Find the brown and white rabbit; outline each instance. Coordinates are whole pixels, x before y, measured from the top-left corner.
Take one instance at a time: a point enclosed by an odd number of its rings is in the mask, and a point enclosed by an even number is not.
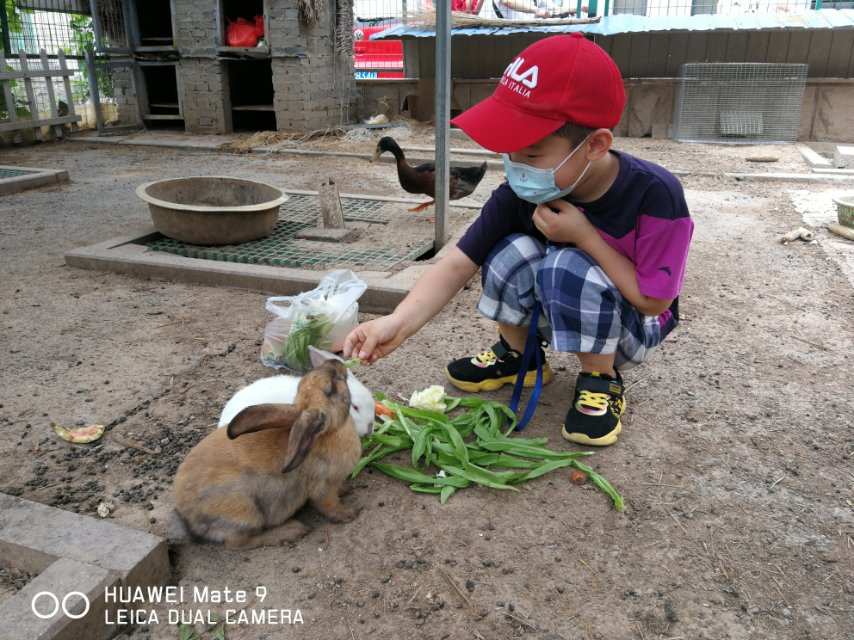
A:
[[[342,505],[339,497],[342,486],[361,456],[361,443],[350,415],[351,401],[347,383],[348,369],[337,360],[327,360],[301,378],[294,404],[259,404],[246,407],[231,420],[226,428],[215,430],[193,448],[178,469],[175,481],[176,510],[187,530],[194,538],[210,542],[220,542],[231,548],[248,548],[280,544],[298,539],[310,530],[292,517],[307,501],[333,522],[347,522],[358,516],[358,509]]]

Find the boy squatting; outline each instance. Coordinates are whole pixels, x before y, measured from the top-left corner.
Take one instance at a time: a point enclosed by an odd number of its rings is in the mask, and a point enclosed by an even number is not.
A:
[[[581,368],[561,432],[564,438],[576,444],[602,446],[615,443],[622,429],[620,419],[626,408],[621,371],[643,362],[679,322],[678,304],[693,227],[679,180],[661,166],[612,149],[612,128],[618,124],[625,105],[623,82],[616,64],[599,46],[577,34],[547,37],[526,48],[508,67],[493,95],[451,121],[483,147],[502,154],[507,181],[494,191],[478,217],[455,246],[421,278],[392,314],[361,324],[346,339],[344,353],[371,363],[389,354],[439,312],[480,268],[484,288],[477,310],[498,323],[499,341],[484,351],[452,361],[445,370],[450,383],[467,392],[492,390],[514,381],[520,369],[533,308],[539,303],[543,309],[539,328],[541,362],[545,362],[544,346],[577,355]],[[536,363],[524,378],[525,386],[535,385]],[[546,362],[542,378],[546,384],[554,375]]]

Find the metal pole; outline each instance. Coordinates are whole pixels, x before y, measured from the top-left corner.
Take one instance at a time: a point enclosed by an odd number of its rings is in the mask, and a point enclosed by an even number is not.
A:
[[[92,48],[85,49],[85,58],[88,71],[88,78],[90,93],[90,97],[93,103],[93,107],[97,130],[99,135],[103,134],[105,127],[102,113],[100,107],[100,96]]]
[[[447,236],[447,213],[449,197],[449,165],[448,150],[451,86],[451,19],[450,0],[439,0],[435,3],[436,11],[435,68],[435,112],[434,116],[435,128],[435,231],[434,248],[437,252],[445,244]]]

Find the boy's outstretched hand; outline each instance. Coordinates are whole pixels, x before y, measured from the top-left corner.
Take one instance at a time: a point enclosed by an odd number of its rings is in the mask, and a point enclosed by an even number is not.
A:
[[[588,239],[597,235],[596,229],[587,219],[583,212],[570,203],[564,200],[557,200],[538,205],[533,214],[533,221],[535,225],[550,241],[563,244],[572,243],[581,248]]]
[[[393,352],[407,337],[403,329],[403,321],[393,313],[361,324],[348,335],[344,342],[343,353],[345,358],[357,357],[364,362],[371,364]]]

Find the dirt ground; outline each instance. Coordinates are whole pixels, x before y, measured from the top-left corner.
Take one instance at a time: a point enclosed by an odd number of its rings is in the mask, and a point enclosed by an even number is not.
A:
[[[779,245],[777,235],[801,224],[786,188],[828,190],[833,185],[743,182],[711,177],[685,177],[688,201],[697,226],[681,306],[685,320],[650,362],[628,373],[628,412],[620,442],[588,459],[626,496],[627,510],[618,514],[596,489],[571,485],[567,473],[556,472],[511,495],[480,489],[463,490],[444,505],[376,472],[361,475],[350,498],[365,508],[350,525],[330,525],[310,509],[299,516],[315,530],[294,546],[241,552],[191,545],[174,548],[175,579],[180,585],[269,590],[262,608],[300,609],[305,623],[293,626],[229,626],[227,638],[359,638],[600,640],[843,639],[854,637],[854,494],[852,415],[854,411],[854,294],[822,231],[819,243]],[[0,198],[0,319],[2,326],[0,417],[0,491],[90,515],[101,502],[112,503],[114,521],[165,536],[173,499],[169,489],[176,468],[190,447],[213,428],[224,401],[243,384],[271,373],[257,360],[265,315],[260,293],[144,280],[67,268],[62,253],[127,232],[147,222],[146,208],[132,193],[139,182],[172,176],[225,173],[310,189],[319,174],[337,174],[341,191],[402,195],[390,166],[336,158],[267,157],[62,143],[0,152],[0,164],[67,168],[73,183]],[[494,329],[473,313],[480,286],[475,280],[436,319],[395,354],[358,374],[373,390],[405,394],[441,382],[447,360],[480,350],[494,342]],[[645,140],[619,140],[618,146],[673,168],[717,172],[740,170],[806,170],[793,147],[718,147]],[[551,355],[559,376],[546,390],[528,436],[549,436],[552,447],[569,448],[558,433],[578,366],[568,357]],[[110,431],[97,446],[74,447],[55,438],[51,424],[106,424]],[[135,640],[179,637],[174,625],[141,626],[129,634]],[[773,153],[780,162],[756,167],[744,158]],[[484,198],[500,178],[492,170],[477,195]],[[16,588],[4,577],[0,597]]]

